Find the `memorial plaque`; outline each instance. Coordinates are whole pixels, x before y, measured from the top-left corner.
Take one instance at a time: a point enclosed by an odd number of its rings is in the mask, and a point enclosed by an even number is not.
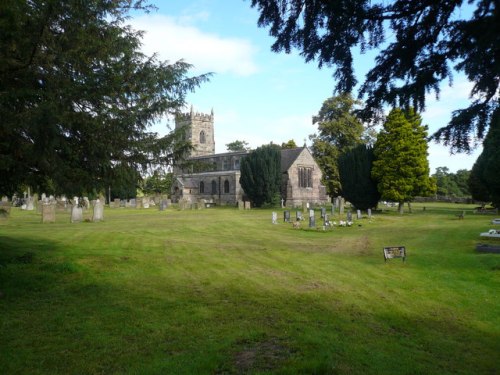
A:
[[[284,213],[284,222],[290,222],[290,212],[289,210],[285,210]]]
[[[384,255],[384,257],[385,263],[388,259],[397,258],[402,258],[403,262],[405,262],[406,254],[406,250],[404,246],[395,246],[391,247],[384,247],[383,251]]]

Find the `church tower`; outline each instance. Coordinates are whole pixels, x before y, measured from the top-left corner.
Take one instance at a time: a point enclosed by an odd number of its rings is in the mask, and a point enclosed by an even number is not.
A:
[[[191,153],[191,157],[212,155],[215,154],[214,127],[214,117],[213,108],[210,114],[195,113],[192,106],[189,113],[180,113],[175,116],[175,128],[177,129],[184,126],[186,127],[186,138],[191,142],[195,149]]]

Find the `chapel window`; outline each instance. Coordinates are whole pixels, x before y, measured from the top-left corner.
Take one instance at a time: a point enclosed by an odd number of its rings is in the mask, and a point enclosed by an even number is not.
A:
[[[204,182],[202,181],[200,181],[199,188],[199,193],[204,193]]]
[[[312,188],[312,168],[310,167],[299,167],[298,172],[298,181],[299,187],[304,188]]]
[[[224,185],[224,193],[227,193],[225,194],[229,193],[230,187],[229,181],[227,180],[225,180]]]
[[[200,133],[200,144],[202,144],[206,143],[206,139],[205,132],[202,130]]]
[[[215,180],[213,180],[211,184],[212,192],[212,194],[216,194],[217,192],[217,184]]]

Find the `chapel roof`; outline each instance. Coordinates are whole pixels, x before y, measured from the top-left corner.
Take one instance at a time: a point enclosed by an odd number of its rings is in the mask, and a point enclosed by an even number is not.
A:
[[[281,152],[281,169],[282,173],[287,172],[293,163],[298,157],[306,147],[297,147],[299,148],[287,149],[282,149]]]

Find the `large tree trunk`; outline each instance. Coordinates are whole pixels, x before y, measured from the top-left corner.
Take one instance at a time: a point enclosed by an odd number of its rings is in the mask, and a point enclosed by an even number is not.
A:
[[[401,214],[402,216],[404,209],[403,211],[404,207],[404,202],[399,202],[398,206],[398,210],[399,214]]]
[[[412,213],[412,209],[411,202],[407,202],[409,211],[409,213]]]

